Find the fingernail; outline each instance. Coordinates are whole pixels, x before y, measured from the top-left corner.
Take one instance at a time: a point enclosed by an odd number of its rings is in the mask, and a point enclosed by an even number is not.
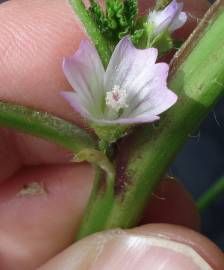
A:
[[[95,250],[96,252],[90,268],[92,270],[106,269],[111,270],[115,269],[142,270],[150,269],[151,270],[213,270],[208,264],[194,249],[187,245],[170,240],[152,236],[153,237],[149,237],[136,235],[132,235],[125,233],[114,234],[113,231],[99,236],[96,242]]]

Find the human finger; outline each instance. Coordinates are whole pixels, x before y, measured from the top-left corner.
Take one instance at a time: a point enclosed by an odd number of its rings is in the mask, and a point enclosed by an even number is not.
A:
[[[200,234],[183,227],[161,224],[152,224],[126,231],[114,230],[93,235],[82,240],[73,245],[38,269],[40,270],[56,270],[63,269],[70,270],[89,269],[93,270],[110,269],[125,269],[130,270],[135,269],[144,270],[150,268],[150,270],[166,270],[170,269],[175,270],[222,270],[224,263],[224,257],[222,252],[209,240]]]

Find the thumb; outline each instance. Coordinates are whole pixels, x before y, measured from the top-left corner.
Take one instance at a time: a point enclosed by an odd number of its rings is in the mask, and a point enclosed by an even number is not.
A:
[[[148,269],[153,270],[204,270],[219,270],[223,269],[224,261],[224,257],[221,251],[211,242],[203,236],[186,228],[172,225],[157,224],[143,226],[135,229],[125,231],[119,230],[114,230],[93,235],[82,240],[73,245],[40,268],[38,270],[57,270],[61,269],[70,270],[99,270],[104,269],[111,270],[113,269],[144,270]]]

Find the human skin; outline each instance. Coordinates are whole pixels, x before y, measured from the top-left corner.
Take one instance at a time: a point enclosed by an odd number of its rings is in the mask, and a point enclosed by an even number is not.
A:
[[[89,164],[70,164],[71,154],[57,146],[42,140],[7,129],[0,129],[0,184],[0,269],[9,270],[33,270],[49,261],[43,269],[54,269],[56,263],[64,266],[76,253],[76,243],[51,262],[52,258],[72,244],[77,229],[91,190],[93,171]],[[80,126],[84,126],[82,119],[68,105],[60,96],[59,91],[70,88],[64,77],[61,66],[63,56],[70,55],[78,48],[80,41],[84,36],[83,29],[66,0],[13,0],[0,5],[0,12],[0,99],[14,102],[50,112],[63,118],[74,122]],[[165,180],[159,188],[158,197],[156,192],[142,219],[142,223],[156,222],[182,225],[195,230],[199,230],[199,218],[194,205],[190,197],[179,183],[171,180]],[[212,265],[214,269],[221,270],[224,263],[223,255],[217,247],[197,233],[193,233],[186,228],[160,224],[137,228],[128,232],[137,236],[146,235],[167,235],[171,238],[192,246]],[[185,10],[197,18],[201,18],[209,5],[206,1],[186,0]],[[24,197],[18,195],[24,185],[34,182],[40,183],[46,192],[42,194]],[[195,24],[196,19],[190,19],[187,25],[177,35],[185,38],[192,30]],[[151,5],[151,1],[142,1],[141,6],[142,12]],[[85,269],[75,268],[68,263],[65,269]],[[162,202],[161,198],[166,198],[166,205]],[[90,238],[89,242],[93,243],[95,238]],[[108,254],[102,258],[107,259]]]

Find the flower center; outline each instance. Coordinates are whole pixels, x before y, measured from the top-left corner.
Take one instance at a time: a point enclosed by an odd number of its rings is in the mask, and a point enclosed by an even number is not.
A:
[[[120,88],[120,86],[118,85],[114,85],[112,91],[107,92],[106,95],[106,105],[111,109],[117,112],[121,109],[127,108],[128,107],[127,102],[127,91],[124,89]]]

